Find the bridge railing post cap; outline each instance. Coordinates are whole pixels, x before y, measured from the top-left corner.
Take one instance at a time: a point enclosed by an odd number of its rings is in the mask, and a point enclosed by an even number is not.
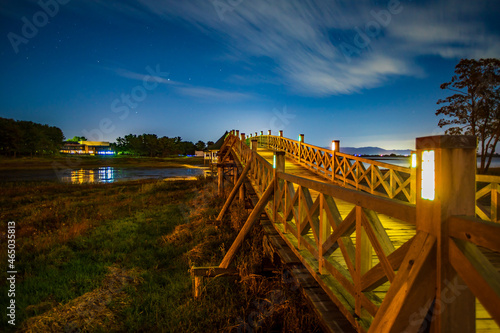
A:
[[[416,149],[422,150],[429,149],[451,149],[455,148],[470,149],[476,149],[477,145],[477,137],[470,135],[438,135],[436,136],[431,136],[416,138]]]

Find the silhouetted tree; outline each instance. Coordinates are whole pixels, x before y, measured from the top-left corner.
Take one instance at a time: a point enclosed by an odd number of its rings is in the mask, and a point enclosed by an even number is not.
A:
[[[196,150],[201,151],[205,149],[206,147],[205,143],[204,142],[200,140],[201,141],[199,141],[194,145],[196,146]]]
[[[444,133],[455,135],[465,134],[477,136],[480,142],[480,148],[481,160],[479,173],[486,173],[490,165],[497,144],[500,138],[500,113],[499,109],[500,99],[500,59],[489,58],[477,60],[471,59],[463,59],[455,66],[455,73],[450,82],[441,84],[441,89],[445,89],[455,92],[452,96],[439,100],[437,104],[448,104],[437,110],[436,115],[442,115],[446,118],[439,119],[439,127],[452,126]]]
[[[129,153],[136,155],[143,156],[158,157],[156,156],[164,157],[170,155],[193,155],[195,152],[196,146],[191,142],[182,141],[181,137],[170,138],[165,136],[160,138],[158,138],[156,134],[146,134],[138,135],[131,134],[117,138],[114,147],[118,152]]]
[[[87,141],[87,138],[83,136],[75,136],[72,138],[67,140],[67,141],[72,142]]]
[[[0,118],[0,153],[7,156],[28,155],[57,154],[61,148],[64,136],[61,130],[57,127],[35,123],[30,121],[18,121],[11,119]]]

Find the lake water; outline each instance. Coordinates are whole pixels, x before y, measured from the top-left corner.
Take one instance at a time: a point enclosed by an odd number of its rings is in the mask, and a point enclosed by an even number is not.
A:
[[[69,169],[58,171],[52,169],[30,170],[0,171],[0,181],[57,181],[76,184],[83,183],[110,183],[120,181],[147,179],[184,180],[194,179],[199,176],[204,174],[203,168],[129,168],[107,167],[100,167],[98,168],[93,168]]]
[[[395,165],[405,167],[410,167],[411,163],[411,158],[409,157],[379,157],[381,158],[375,157],[367,157],[367,159],[369,159],[381,162]],[[490,167],[495,168],[500,167],[500,157],[494,157],[492,160]],[[480,158],[479,157],[477,158],[478,168],[480,165]]]

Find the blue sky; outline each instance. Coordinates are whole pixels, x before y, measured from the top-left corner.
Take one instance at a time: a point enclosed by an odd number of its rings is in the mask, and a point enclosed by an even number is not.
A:
[[[320,146],[328,146],[332,139],[340,139],[343,146],[377,146],[396,149],[413,148],[416,137],[442,133],[435,115],[437,100],[451,94],[440,89],[440,84],[450,80],[455,66],[461,58],[500,58],[500,3],[496,1],[409,1],[209,0],[174,1],[166,0],[107,1],[103,0],[3,0],[0,5],[2,43],[0,47],[1,97],[0,116],[60,126],[67,138],[82,134],[91,139],[112,141],[127,134],[155,133],[161,136],[179,136],[188,141],[215,140],[226,130],[237,129],[246,133],[271,129],[275,135],[281,128],[287,137],[295,138],[303,132],[305,141]]]

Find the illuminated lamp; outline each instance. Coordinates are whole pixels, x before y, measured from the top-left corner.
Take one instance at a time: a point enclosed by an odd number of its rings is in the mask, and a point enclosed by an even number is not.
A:
[[[421,195],[422,199],[434,200],[435,196],[435,153],[433,149],[428,151],[423,151],[422,153],[421,170],[422,168],[421,177]]]

